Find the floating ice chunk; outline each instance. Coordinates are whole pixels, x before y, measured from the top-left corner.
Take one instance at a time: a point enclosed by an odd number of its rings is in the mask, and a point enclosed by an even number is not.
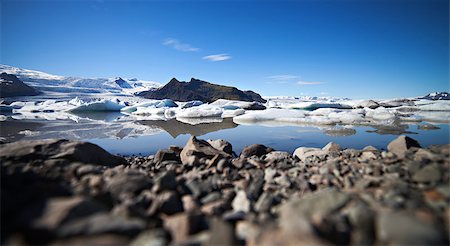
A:
[[[235,109],[239,108],[249,110],[262,110],[266,108],[262,103],[256,102],[251,102],[232,100],[223,99],[219,99],[209,104],[216,106],[221,107],[225,109]]]
[[[391,111],[383,107],[379,107],[375,109],[373,109],[365,108],[366,112],[366,117],[372,118],[372,119],[380,121],[384,121],[387,123],[392,122],[397,119],[397,117],[394,111]]]
[[[341,112],[343,111],[339,109],[329,108],[320,108],[307,113],[309,114],[307,115],[316,116],[327,116],[332,113],[336,113]]]
[[[75,112],[76,111],[119,111],[123,108],[125,107],[124,103],[115,102],[110,100],[100,100],[102,101],[98,101],[86,103],[71,109],[69,111]]]
[[[349,105],[339,103],[327,102],[299,102],[297,103],[286,105],[286,108],[294,109],[298,109],[313,110],[321,108],[330,108],[345,109],[349,109],[353,108]]]
[[[202,124],[209,123],[218,123],[223,121],[224,120],[220,117],[215,117],[197,118],[191,118],[177,117],[176,119],[181,122],[192,125]]]
[[[339,112],[333,112],[328,115],[329,118],[334,119],[341,122],[341,123],[348,124],[356,124],[361,123],[367,121],[364,119],[364,115],[359,113],[359,112],[351,110],[345,110],[347,111]]]
[[[433,103],[426,104],[420,105],[417,107],[421,110],[426,111],[450,111],[450,101],[433,101]]]
[[[222,114],[222,118],[230,118],[241,115],[245,113],[245,110],[243,109],[237,108],[239,109],[229,110],[224,110]]]
[[[173,100],[169,99],[164,99],[159,102],[159,103],[155,105],[157,108],[168,107],[178,107],[178,103],[177,105]]]
[[[191,101],[187,102],[182,105],[181,106],[182,109],[187,108],[198,106],[202,105],[204,103],[201,101],[195,100],[197,101]]]
[[[137,107],[136,111],[132,112],[133,115],[165,115],[166,109],[166,108],[147,107]]]
[[[261,111],[248,111],[243,115],[237,116],[233,118],[234,123],[244,122],[248,122],[269,121],[275,121],[281,117],[286,118],[300,118],[305,116],[305,115],[304,111],[295,110],[281,109],[277,109],[271,108],[273,109],[268,109]]]
[[[201,106],[184,109],[178,111],[176,117],[179,118],[191,118],[210,117],[221,117],[222,113],[223,113],[223,109],[221,108],[208,105],[201,105]]]
[[[161,108],[178,107],[178,106],[173,100],[169,99],[165,99],[163,100],[153,100],[139,103],[134,105],[124,107],[120,110],[123,112],[131,112],[129,113],[136,111],[138,107],[142,107],[140,108],[146,107]]]

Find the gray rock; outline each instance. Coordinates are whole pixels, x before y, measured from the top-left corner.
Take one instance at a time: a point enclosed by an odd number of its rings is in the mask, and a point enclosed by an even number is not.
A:
[[[64,224],[74,220],[89,216],[96,213],[103,212],[107,211],[106,207],[102,206],[102,205],[88,199],[78,196],[72,197],[62,197],[52,198],[46,201],[44,208],[42,210],[34,211],[39,213],[39,217],[31,222],[33,228],[43,230],[55,230]]]
[[[211,222],[211,227],[209,241],[208,239],[207,245],[238,245],[238,241],[235,235],[235,230],[233,225],[218,218],[213,218]]]
[[[60,140],[50,139],[52,140],[23,141],[19,141],[12,143],[0,145],[0,159],[2,162],[6,162],[10,161],[15,162],[44,161],[55,159],[59,159],[66,160],[70,162],[78,162],[109,166],[113,166],[126,163],[126,160],[118,156],[112,155],[100,147],[94,144],[86,142],[64,140]]]
[[[441,180],[441,176],[442,176],[439,166],[435,164],[429,164],[431,165],[427,165],[421,169],[416,172],[413,176],[413,180],[417,182],[437,182]]]
[[[137,234],[144,229],[146,225],[145,222],[139,219],[129,219],[121,217],[111,215],[107,213],[97,213],[97,214],[68,223],[58,229],[58,236],[65,237],[81,235],[95,235],[107,233],[114,233],[132,236]]]
[[[273,195],[268,192],[264,192],[259,198],[257,202],[255,204],[255,211],[260,212],[269,212],[274,202],[274,198]]]
[[[273,149],[260,144],[254,144],[250,146],[246,146],[242,151],[240,156],[243,157],[248,157],[255,156],[260,157],[273,151]]]
[[[170,170],[163,173],[158,177],[155,180],[155,185],[153,189],[158,192],[160,191],[167,190],[175,190],[177,186],[176,174],[175,171],[171,170]]]
[[[376,226],[377,230],[377,237],[380,244],[414,245],[423,245],[444,244],[445,242],[444,237],[440,231],[431,223],[420,220],[413,215],[415,214],[404,212],[381,212],[378,217]]]
[[[200,213],[182,213],[176,215],[168,216],[164,221],[164,227],[169,230],[175,242],[179,242],[187,239],[189,236],[199,232],[207,228],[205,217]]]
[[[122,172],[114,175],[114,176],[107,180],[106,184],[106,188],[117,200],[121,200],[121,195],[125,195],[125,193],[137,195],[140,192],[145,189],[151,189],[152,185],[151,179],[142,173],[136,172]]]
[[[330,152],[336,152],[341,151],[341,148],[339,144],[333,142],[329,142],[327,145],[322,148],[322,150]]]
[[[329,188],[310,194],[305,195],[302,198],[294,197],[290,199],[286,203],[282,205],[281,210],[287,210],[292,214],[296,213],[309,218],[314,217],[324,217],[336,211],[341,208],[350,200],[350,196],[335,189]]]
[[[268,161],[272,161],[277,162],[282,160],[287,159],[291,157],[290,153],[282,151],[273,151],[267,154],[266,153],[265,160]]]
[[[188,141],[185,146],[181,152],[180,156],[181,160],[184,165],[191,165],[189,166],[201,164],[201,158],[211,159],[216,156],[225,157],[231,157],[231,155],[223,151],[218,150],[213,147],[207,142],[203,140],[199,140],[193,135]]]
[[[157,163],[159,163],[165,161],[179,161],[179,157],[177,155],[175,151],[169,150],[160,150],[155,154],[154,158],[154,162]]]
[[[294,151],[293,156],[296,157],[302,161],[305,161],[308,157],[313,156],[323,157],[324,156],[328,154],[328,151],[323,150],[319,148],[313,148],[303,147],[299,147]]]
[[[247,197],[247,195],[244,190],[239,190],[241,191],[238,191],[232,203],[232,207],[234,211],[241,211],[247,213],[249,212],[251,207],[250,205],[250,201]]]
[[[214,148],[220,151],[222,151],[229,154],[230,155],[232,155],[233,151],[232,149],[232,145],[227,141],[222,139],[219,139],[215,140],[207,140],[208,143]]]
[[[165,214],[170,215],[178,213],[183,212],[183,203],[180,197],[176,192],[170,191],[165,191],[158,195],[156,199],[151,205],[148,212],[151,216],[152,215],[158,212]]]
[[[414,147],[420,148],[421,147],[419,143],[415,140],[407,136],[403,135],[390,142],[387,147],[389,151],[395,154],[400,158],[404,158],[405,156],[406,151],[411,148]]]

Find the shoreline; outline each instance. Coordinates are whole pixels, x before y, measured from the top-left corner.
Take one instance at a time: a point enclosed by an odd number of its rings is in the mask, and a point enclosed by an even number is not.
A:
[[[172,244],[198,243],[203,244],[251,245],[296,244],[449,244],[450,190],[450,144],[422,148],[413,138],[401,136],[390,143],[384,151],[368,146],[362,149],[342,149],[338,144],[330,143],[322,148],[299,147],[293,154],[257,144],[246,147],[241,153],[233,153],[232,145],[224,140],[206,141],[191,137],[184,147],[173,146],[146,157],[120,157],[112,155],[94,144],[64,140],[24,141],[0,145],[2,184],[2,244],[124,244],[141,245],[145,243]]]

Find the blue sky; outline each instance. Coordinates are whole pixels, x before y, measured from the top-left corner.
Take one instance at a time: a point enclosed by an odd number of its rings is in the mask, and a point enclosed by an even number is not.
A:
[[[186,81],[192,77],[245,89],[250,89],[267,96],[280,95],[312,95],[341,96],[355,98],[381,98],[423,95],[431,91],[449,91],[449,0],[414,0],[318,1],[153,1],[149,0],[129,1],[78,1],[56,0],[51,1],[1,0],[1,63],[66,76],[138,78],[166,83],[173,77]]]

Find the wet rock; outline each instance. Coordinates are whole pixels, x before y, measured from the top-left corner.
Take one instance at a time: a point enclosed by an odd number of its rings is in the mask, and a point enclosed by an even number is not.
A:
[[[175,242],[179,242],[188,239],[189,236],[199,232],[203,230],[207,229],[207,225],[206,221],[204,217],[201,213],[181,213],[183,214],[173,215],[165,218],[164,223],[164,227],[169,230]]]
[[[399,136],[399,137],[389,143],[387,147],[389,151],[395,154],[400,158],[404,158],[406,151],[411,148],[414,147],[420,148],[421,147],[419,143],[415,140],[409,137],[405,136]]]
[[[429,164],[431,165],[427,165],[421,169],[416,172],[413,176],[413,180],[417,182],[437,182],[441,180],[441,172],[439,166],[435,164]]]
[[[220,139],[216,139],[218,140],[207,140],[208,143],[214,148],[220,151],[222,151],[231,155],[233,154],[232,145],[228,142],[226,140]]]
[[[416,218],[413,214],[405,212],[381,212],[377,220],[377,236],[379,243],[384,244],[411,245],[420,245],[445,244],[445,237],[433,224]]]
[[[207,159],[211,159],[218,155],[222,157],[231,157],[231,155],[223,151],[218,150],[213,147],[207,142],[203,140],[199,140],[193,135],[188,141],[185,146],[181,152],[180,156],[181,160],[184,165],[189,165],[191,166],[201,164],[201,159],[203,158]]]
[[[126,162],[126,160],[118,156],[112,155],[100,147],[94,144],[86,142],[63,140],[53,140],[24,141],[20,141],[12,143],[0,145],[0,160],[3,162],[35,162],[39,161],[43,162],[48,160],[57,159],[66,160],[70,162],[77,162],[88,163],[107,166],[115,166]]]
[[[243,157],[248,157],[255,156],[260,157],[273,151],[273,149],[260,144],[254,144],[250,146],[246,146],[242,151],[240,156]]]
[[[111,215],[107,213],[98,213],[91,216],[79,219],[66,224],[59,229],[58,230],[58,235],[61,237],[66,237],[80,235],[95,235],[107,233],[112,233],[121,234],[125,235],[132,236],[137,234],[144,229],[146,225],[145,222],[139,219],[129,219],[121,217]]]

